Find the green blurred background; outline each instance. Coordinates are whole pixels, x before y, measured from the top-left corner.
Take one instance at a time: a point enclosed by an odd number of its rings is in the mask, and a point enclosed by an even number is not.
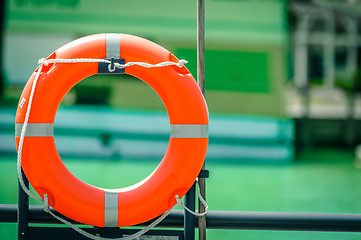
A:
[[[359,182],[361,178],[361,160],[356,151],[361,139],[359,127],[361,116],[359,90],[360,45],[359,40],[361,7],[357,1],[206,0],[206,98],[210,114],[210,142],[206,160],[211,175],[207,182],[207,200],[212,210],[359,213],[361,207]],[[14,139],[14,117],[20,94],[27,80],[36,67],[38,59],[48,56],[59,47],[79,37],[97,33],[124,33],[137,35],[158,43],[172,52],[180,59],[188,60],[187,68],[197,77],[196,40],[196,1],[144,0],[125,1],[115,0],[2,0],[0,108],[0,178],[2,182],[0,203],[17,204],[16,153]],[[169,136],[169,124],[165,108],[156,93],[142,81],[126,75],[95,75],[81,82],[66,95],[57,113],[55,124],[55,137],[58,151],[67,167],[80,179],[94,185],[109,188],[123,187],[140,181],[152,172],[159,163],[166,150]],[[208,230],[208,239],[360,239],[359,233],[333,233],[311,232]],[[16,224],[0,223],[0,239],[14,239],[16,235]]]

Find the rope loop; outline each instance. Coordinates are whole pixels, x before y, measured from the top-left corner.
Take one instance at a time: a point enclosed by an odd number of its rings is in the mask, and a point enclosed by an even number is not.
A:
[[[198,181],[198,177],[196,180],[198,196],[199,199],[205,208],[205,211],[201,213],[196,212],[191,210],[187,207],[184,204],[180,199],[178,195],[175,196],[177,203],[177,205],[183,208],[190,213],[194,215],[200,217],[198,216],[203,216],[207,214],[208,210],[208,205],[207,203],[202,196],[200,192],[200,187]]]
[[[47,194],[45,194],[43,195],[44,199],[43,204],[44,209],[43,210],[48,213],[50,212],[50,208],[48,202],[48,198]]]

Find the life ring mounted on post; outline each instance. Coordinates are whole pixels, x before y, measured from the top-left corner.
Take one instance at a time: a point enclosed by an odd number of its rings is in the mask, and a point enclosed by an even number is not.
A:
[[[48,195],[49,205],[62,214],[81,223],[102,227],[118,227],[134,225],[150,220],[158,216],[176,204],[175,196],[183,197],[193,183],[201,169],[206,153],[208,142],[208,113],[205,101],[193,77],[185,67],[170,66],[161,68],[145,68],[137,65],[126,67],[124,73],[134,76],[142,80],[155,90],[163,102],[169,117],[171,133],[167,151],[159,166],[147,178],[132,186],[118,189],[104,189],[89,185],[76,178],[64,165],[57,152],[54,140],[53,124],[58,107],[65,94],[82,79],[106,70],[96,62],[83,62],[74,64],[52,63],[44,67],[39,76],[36,93],[33,98],[31,109],[22,151],[22,168],[33,187],[40,196]],[[178,62],[177,58],[164,48],[152,42],[139,37],[123,34],[99,34],[81,38],[63,46],[50,55],[48,59],[111,59],[118,63],[123,62],[143,62],[153,64],[169,61]],[[34,72],[25,86],[16,115],[16,141],[18,147],[22,125],[24,121],[32,84],[35,77]],[[114,69],[109,66],[108,71]]]

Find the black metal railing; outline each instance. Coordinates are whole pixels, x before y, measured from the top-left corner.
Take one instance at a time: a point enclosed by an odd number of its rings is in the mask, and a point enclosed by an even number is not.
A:
[[[212,229],[241,229],[264,230],[276,230],[299,231],[323,231],[346,232],[361,232],[361,214],[345,214],[323,213],[301,213],[279,212],[261,212],[227,211],[209,211],[206,216],[207,222],[207,228]],[[29,223],[56,224],[60,223],[50,215],[43,211],[43,205],[30,205],[29,210]],[[173,210],[157,227],[163,227],[182,228],[184,225],[184,210]],[[0,222],[17,223],[17,204],[0,204]],[[146,222],[138,226],[147,226],[151,222]],[[70,219],[63,217],[73,223],[77,223]],[[196,228],[197,226],[197,216],[196,218]]]

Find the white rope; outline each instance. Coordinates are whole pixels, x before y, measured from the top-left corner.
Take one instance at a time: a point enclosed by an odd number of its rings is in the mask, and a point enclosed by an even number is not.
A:
[[[200,217],[198,216],[203,216],[207,214],[208,210],[208,205],[207,203],[202,196],[200,192],[200,187],[198,181],[198,177],[196,180],[197,185],[198,197],[201,202],[205,208],[205,211],[201,213],[200,213],[193,211],[184,205],[182,201],[180,199],[178,195],[175,196],[177,203],[177,205],[183,208],[190,213],[194,215]]]
[[[138,238],[142,235],[161,222],[171,211],[175,206],[174,206],[166,212],[156,220],[150,224],[145,228],[131,235],[125,237],[119,238],[105,238],[94,235],[87,232],[83,230],[66,220],[54,214],[50,209],[48,202],[48,198],[47,194],[44,194],[44,200],[40,197],[31,193],[29,189],[25,185],[21,170],[22,150],[27,127],[31,110],[32,103],[35,92],[36,86],[39,79],[40,74],[44,66],[46,66],[51,63],[69,63],[92,62],[101,62],[108,63],[109,71],[113,70],[114,72],[115,68],[111,69],[110,66],[112,62],[108,60],[102,59],[88,59],[84,58],[76,59],[45,59],[43,58],[38,61],[39,67],[34,79],[31,90],[27,109],[20,137],[18,149],[17,164],[17,170],[18,174],[19,182],[24,192],[32,198],[38,201],[43,202],[44,210],[46,212],[53,216],[57,220],[70,227],[77,232],[91,239],[96,240],[129,240]],[[156,64],[151,64],[140,62],[129,62],[125,64],[114,63],[114,66],[121,69],[129,66],[136,65],[148,68],[155,67],[163,67],[173,65],[180,67],[182,67],[188,62],[184,60],[180,60],[178,63],[172,62],[164,62]],[[201,216],[205,215],[209,207],[200,194],[199,185],[198,186],[198,195],[201,201],[204,205],[206,209],[204,213],[199,214],[190,210],[180,201],[179,196],[176,196],[177,204],[197,216]]]
[[[108,63],[108,70],[111,72],[115,71],[115,68],[111,69],[111,63],[113,63],[109,60],[103,59],[91,59],[87,58],[69,59],[49,59],[47,60],[43,58],[38,61],[38,65],[42,64],[46,66],[51,63],[86,63],[97,62]],[[184,66],[184,65],[188,63],[188,61],[184,60],[179,60],[178,64],[177,62],[167,61],[155,64],[151,64],[142,62],[130,62],[123,64],[118,63],[114,62],[114,66],[120,69],[131,66],[136,65],[147,68],[153,68],[169,66],[174,65],[179,67],[180,68]]]
[[[30,197],[34,199],[42,202],[43,201],[41,197],[37,196],[30,192],[30,190],[25,186],[22,175],[21,171],[21,167],[22,149],[25,135],[28,123],[30,113],[34,94],[35,92],[36,85],[40,75],[43,66],[44,65],[40,64],[32,85],[29,101],[26,113],[24,122],[21,133],[18,147],[17,164],[17,169],[19,181],[22,188]]]
[[[105,238],[91,234],[79,228],[73,224],[66,220],[56,215],[51,211],[50,210],[48,203],[48,198],[46,194],[44,194],[44,211],[48,213],[54,217],[56,219],[64,224],[68,226],[77,232],[91,239],[96,240],[127,240],[136,239],[147,232],[158,224],[166,218],[173,209],[176,206],[174,206],[145,228],[131,235],[125,237],[119,238]]]

